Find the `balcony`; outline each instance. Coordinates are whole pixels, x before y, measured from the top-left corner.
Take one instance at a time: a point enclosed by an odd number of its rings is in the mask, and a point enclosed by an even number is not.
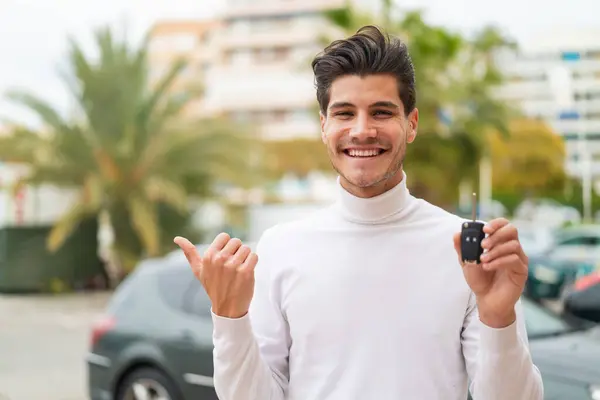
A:
[[[595,119],[593,120],[552,120],[548,122],[556,132],[563,134],[576,135],[581,132],[585,134],[593,134],[595,135],[600,134],[600,120]]]
[[[310,29],[300,30],[302,29],[283,30],[276,32],[259,32],[244,34],[237,32],[229,32],[219,39],[223,50],[243,48],[280,47],[294,47],[299,45],[303,45],[315,43],[318,39],[318,28],[314,30]]]
[[[242,109],[295,108],[301,108],[313,105],[316,100],[312,74],[310,72],[300,73],[296,71],[276,69],[248,74],[243,74],[236,69],[221,69],[213,72],[209,80],[210,84],[207,95],[207,102],[212,109],[224,111]]]

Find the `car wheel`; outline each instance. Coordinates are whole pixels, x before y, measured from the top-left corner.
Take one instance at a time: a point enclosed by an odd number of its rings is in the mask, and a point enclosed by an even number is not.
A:
[[[119,387],[117,393],[116,400],[183,400],[175,384],[163,373],[156,369],[150,368],[140,368],[127,375]]]

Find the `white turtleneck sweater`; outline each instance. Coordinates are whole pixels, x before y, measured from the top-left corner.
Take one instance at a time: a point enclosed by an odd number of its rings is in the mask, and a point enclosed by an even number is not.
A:
[[[493,329],[482,324],[478,317],[474,296],[465,281],[453,244],[453,234],[460,230],[462,219],[411,195],[407,189],[405,174],[402,183],[380,196],[366,199],[353,196],[339,186],[339,198],[335,204],[304,219],[270,228],[259,241],[255,291],[249,314],[239,319],[228,319],[214,315],[214,381],[219,400],[466,400],[468,388],[475,400],[543,400],[543,388],[540,373],[531,361],[521,306],[517,304],[517,323],[502,329]]]

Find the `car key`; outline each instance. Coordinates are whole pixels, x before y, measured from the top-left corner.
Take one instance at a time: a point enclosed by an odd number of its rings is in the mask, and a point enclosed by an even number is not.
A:
[[[483,250],[481,243],[485,237],[484,229],[484,223],[477,221],[477,198],[476,193],[473,193],[472,212],[472,221],[464,222],[462,226],[461,235],[461,254],[463,263],[474,263],[479,264]]]

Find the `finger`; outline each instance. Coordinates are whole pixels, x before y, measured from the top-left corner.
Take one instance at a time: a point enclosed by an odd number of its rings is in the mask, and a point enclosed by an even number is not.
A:
[[[222,255],[228,258],[235,254],[242,245],[242,243],[240,239],[236,238],[231,238],[225,246],[221,251]]]
[[[504,218],[500,218],[492,220],[487,224],[486,223],[483,229],[486,234],[490,235],[497,231],[498,230],[509,224],[508,220]]]
[[[527,274],[526,268],[520,258],[517,254],[510,254],[498,258],[488,263],[483,263],[482,266],[484,270],[489,271],[498,271],[504,269],[510,270],[516,273],[523,274]]]
[[[245,273],[252,273],[254,270],[256,266],[258,261],[258,257],[256,253],[250,253],[244,262],[238,269],[238,271]]]
[[[242,265],[248,257],[250,255],[251,251],[250,247],[246,245],[242,245],[228,262],[232,266],[237,267]]]
[[[204,259],[210,261],[206,264],[211,264],[216,260],[214,259],[230,240],[230,236],[226,233],[219,233],[215,238],[211,244],[206,250],[204,255]]]
[[[201,256],[199,255],[197,249],[188,239],[178,236],[174,238],[174,243],[178,245],[183,251],[188,261],[192,265],[196,265],[201,264],[202,260]]]
[[[209,247],[210,248],[206,251],[214,254],[222,250],[230,240],[230,236],[226,233],[219,233],[215,238]]]
[[[490,235],[483,240],[481,244],[483,248],[489,251],[496,246],[509,241],[518,239],[518,234],[516,228],[511,224],[507,224]]]
[[[510,240],[510,241],[498,244],[493,248],[481,255],[481,261],[484,263],[488,263],[496,259],[512,254],[517,254],[522,261],[521,252],[521,248],[520,243],[516,240]]]

